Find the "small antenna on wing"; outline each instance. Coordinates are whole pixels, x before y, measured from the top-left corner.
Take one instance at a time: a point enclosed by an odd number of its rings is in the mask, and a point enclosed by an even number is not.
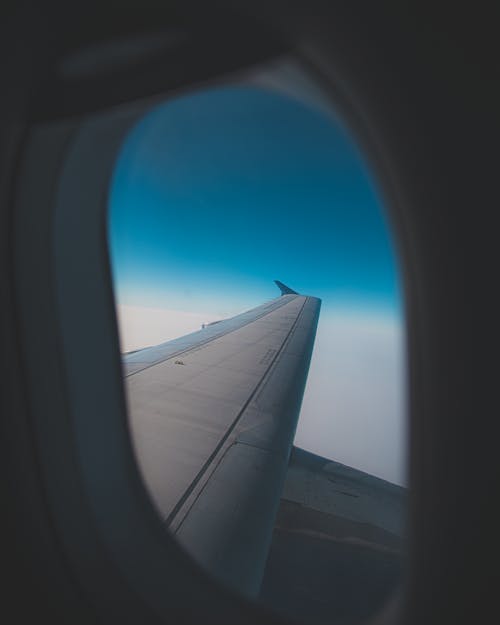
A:
[[[274,280],[275,284],[277,285],[281,292],[281,295],[293,294],[297,294],[298,296],[298,293],[290,288],[280,281],[278,280]]]

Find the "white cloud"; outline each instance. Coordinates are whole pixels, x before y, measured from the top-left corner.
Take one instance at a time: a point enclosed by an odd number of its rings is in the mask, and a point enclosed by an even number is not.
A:
[[[401,322],[388,316],[344,314],[320,317],[315,344],[295,440],[297,446],[402,485],[406,485],[406,408],[404,332]]]
[[[117,311],[121,351],[126,352],[161,343],[180,337],[200,329],[203,323],[208,323],[222,318],[213,314],[181,311],[159,308],[152,308],[117,304]]]

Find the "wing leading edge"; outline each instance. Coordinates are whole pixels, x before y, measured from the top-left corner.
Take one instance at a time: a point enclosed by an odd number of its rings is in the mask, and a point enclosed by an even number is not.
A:
[[[320,308],[320,299],[286,292],[281,297],[247,312],[171,342],[123,356],[131,433],[138,464],[155,506],[171,531],[193,557],[220,580],[250,595],[258,594],[268,554],[309,366]]]

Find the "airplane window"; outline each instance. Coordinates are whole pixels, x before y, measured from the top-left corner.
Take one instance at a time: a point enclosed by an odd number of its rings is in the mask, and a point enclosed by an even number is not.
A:
[[[262,72],[233,83],[179,95],[155,106],[134,125],[124,140],[114,171],[109,198],[109,238],[131,437],[143,481],[164,524],[191,556],[223,583],[303,623],[356,623],[382,609],[404,583],[405,561],[406,462],[405,331],[399,268],[379,190],[359,148],[317,87],[289,69],[278,75]]]

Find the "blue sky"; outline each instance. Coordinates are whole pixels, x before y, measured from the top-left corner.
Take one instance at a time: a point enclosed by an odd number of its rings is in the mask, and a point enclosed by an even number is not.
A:
[[[367,165],[344,127],[332,117],[282,93],[244,84],[210,89],[177,97],[154,108],[130,130],[119,154],[110,190],[109,235],[117,303],[131,307],[121,318],[133,319],[136,329],[150,325],[149,342],[155,331],[153,318],[165,321],[156,343],[169,337],[165,323],[180,323],[179,328],[199,328],[199,312],[210,320],[235,314],[280,295],[272,280],[281,280],[299,292],[323,298],[320,323],[296,437],[297,445],[397,483],[405,483],[405,392],[404,337],[398,268],[382,203]],[[136,313],[149,307],[172,311],[148,316]],[[121,323],[122,335],[130,332],[132,322]],[[187,312],[183,319],[173,319],[172,310]]]
[[[110,198],[112,260],[118,297],[122,303],[188,309],[200,307],[216,312],[234,304],[244,307],[277,295],[272,280],[278,278],[297,290],[323,298],[325,306],[370,306],[387,311],[399,310],[399,294],[394,257],[379,198],[367,168],[348,134],[330,118],[280,93],[246,86],[229,86],[186,95],[156,107],[134,127],[124,144],[115,169]]]

